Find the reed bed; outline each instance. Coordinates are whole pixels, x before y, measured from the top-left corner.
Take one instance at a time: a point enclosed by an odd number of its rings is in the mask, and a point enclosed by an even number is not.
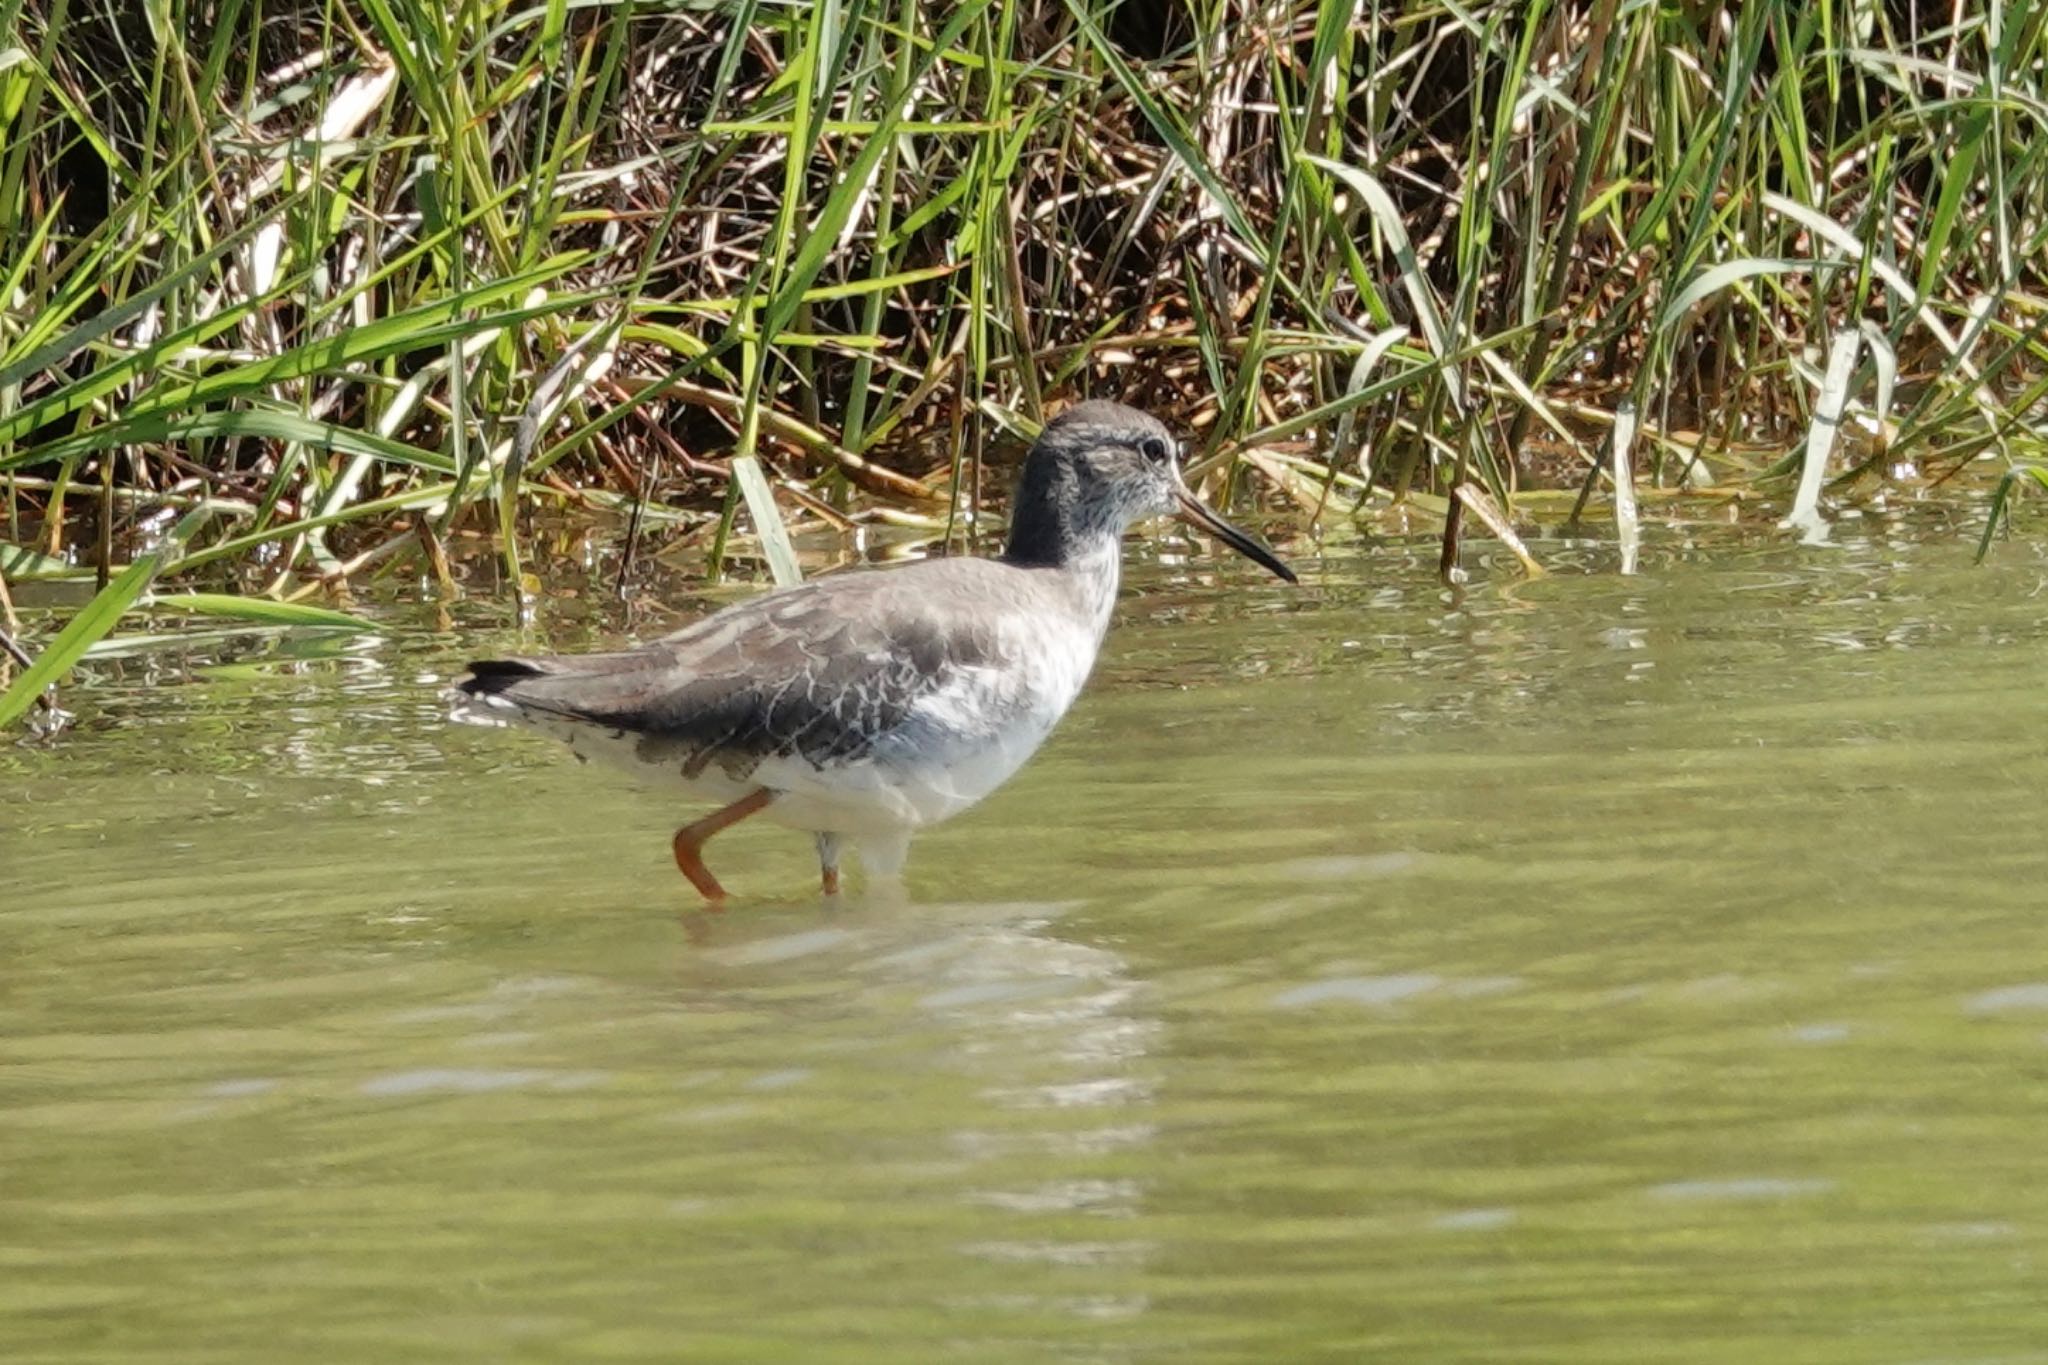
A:
[[[411,573],[455,591],[446,539],[484,532],[519,585],[524,508],[554,502],[620,513],[642,539],[701,544],[711,574],[738,555],[793,577],[792,529],[884,519],[949,533],[998,518],[1007,458],[1055,406],[1085,394],[1137,401],[1191,430],[1207,491],[1329,524],[1399,504],[1440,526],[1447,573],[1472,520],[1510,544],[1532,490],[1567,490],[1629,545],[1643,498],[1757,495],[1795,531],[1822,534],[1828,501],[1988,464],[2000,476],[1985,531],[2043,473],[2048,311],[2048,4],[1526,2],[1038,1],[1008,4],[336,0],[0,0],[8,43],[0,55],[0,581],[96,573],[114,619],[169,575],[275,611],[377,574]]]

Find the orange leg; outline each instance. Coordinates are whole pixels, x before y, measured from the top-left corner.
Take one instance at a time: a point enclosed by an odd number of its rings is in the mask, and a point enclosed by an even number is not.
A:
[[[840,835],[821,832],[815,837],[821,870],[821,881],[823,893],[828,898],[838,895],[840,889],[839,860]]]
[[[678,830],[673,838],[673,851],[678,867],[705,899],[714,902],[725,900],[726,892],[705,864],[701,855],[702,846],[716,834],[766,807],[774,798],[775,792],[761,788],[717,811]]]

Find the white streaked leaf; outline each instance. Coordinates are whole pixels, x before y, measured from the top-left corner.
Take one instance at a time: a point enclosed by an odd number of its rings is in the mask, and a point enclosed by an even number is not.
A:
[[[1835,334],[1808,433],[1800,480],[1791,511],[1779,525],[1783,528],[1800,530],[1803,544],[1821,544],[1827,542],[1828,526],[1819,513],[1818,504],[1826,467],[1836,443],[1862,341],[1860,330],[1845,327]]]
[[[1406,328],[1390,327],[1372,336],[1362,348],[1350,372],[1345,392],[1348,396],[1363,389],[1377,365],[1394,346],[1407,337]],[[1341,464],[1355,448],[1353,442],[1357,411],[1355,407],[1346,409],[1339,418],[1333,442],[1333,459]]]
[[[1625,400],[1617,407],[1610,443],[1615,515],[1621,559],[1620,573],[1631,576],[1636,572],[1640,538],[1638,509],[1633,484],[1632,453],[1639,421],[1634,404]]]
[[[1699,273],[1667,303],[1656,324],[1658,331],[1669,329],[1700,301],[1741,280],[1767,274],[1793,273],[1813,270],[1818,265],[1839,263],[1819,263],[1812,261],[1769,258],[1744,257],[1715,265]]]

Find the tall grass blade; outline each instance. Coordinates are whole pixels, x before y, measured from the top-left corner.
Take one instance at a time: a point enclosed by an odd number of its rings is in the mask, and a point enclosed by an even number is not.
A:
[[[1521,565],[1528,576],[1534,578],[1545,576],[1546,571],[1529,550],[1505,514],[1485,488],[1469,482],[1456,486],[1454,497],[1474,514],[1510,552]]]
[[[1388,244],[1430,350],[1442,362],[1453,350],[1449,330],[1436,294],[1423,275],[1401,212],[1378,179],[1357,168],[1313,154],[1304,159],[1339,179],[1359,194]],[[1446,365],[1443,381],[1461,410],[1465,401],[1462,379],[1454,369]]]
[[[1636,573],[1640,542],[1639,516],[1634,482],[1633,453],[1638,423],[1637,411],[1633,403],[1624,401],[1617,407],[1610,437],[1611,467],[1615,505],[1614,510],[1620,554],[1620,574],[1628,576]]]
[[[1373,372],[1392,348],[1408,337],[1405,328],[1387,328],[1372,336],[1361,349],[1350,370],[1345,389],[1346,396],[1358,393],[1365,388]],[[1357,412],[1356,408],[1347,408],[1339,417],[1331,444],[1332,469],[1349,463],[1355,452],[1360,452],[1363,442],[1356,434]],[[1372,471],[1361,464],[1360,472],[1370,478]]]
[[[1671,298],[1656,321],[1657,330],[1669,330],[1697,304],[1735,283],[1761,275],[1812,271],[1827,264],[1822,262],[1766,259],[1745,257],[1718,264],[1701,272]]]
[[[777,510],[772,489],[758,458],[734,459],[733,472],[750,512],[762,550],[778,586],[790,586],[801,581],[802,573],[785,525]]]
[[[200,592],[153,594],[146,605],[153,608],[250,621],[268,625],[327,630],[341,630],[360,633],[385,633],[388,628],[380,623],[330,609],[264,598]]]
[[[10,726],[34,706],[45,690],[61,680],[93,644],[110,632],[156,574],[162,555],[154,553],[139,558],[98,592],[16,678],[0,698],[0,730]]]
[[[1825,544],[1830,528],[1819,512],[1819,497],[1824,482],[1826,466],[1837,441],[1862,342],[1860,330],[1849,326],[1838,331],[1831,344],[1828,362],[1816,400],[1806,439],[1800,479],[1791,510],[1780,523],[1781,528],[1800,530],[1802,543],[1813,545]]]
[[[60,579],[80,576],[87,571],[63,559],[47,555],[28,547],[0,541],[0,579],[19,581],[33,579]]]
[[[2033,464],[2023,464],[2006,471],[1996,484],[1975,554],[1975,562],[1981,564],[1988,554],[1994,536],[2010,515],[2010,502],[2017,486],[2023,480],[2034,484],[2044,490],[2048,490],[2048,466]]]

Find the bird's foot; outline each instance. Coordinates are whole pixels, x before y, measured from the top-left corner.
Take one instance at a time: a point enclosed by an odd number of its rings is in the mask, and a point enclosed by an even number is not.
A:
[[[723,808],[676,831],[672,844],[675,860],[679,869],[705,899],[715,907],[727,897],[725,890],[702,860],[702,848],[709,839],[724,829],[758,812],[773,801],[775,793],[766,788],[760,788]]]
[[[828,899],[837,897],[840,891],[839,858],[842,838],[837,834],[830,832],[819,832],[816,836],[816,845],[820,864],[822,894]]]

